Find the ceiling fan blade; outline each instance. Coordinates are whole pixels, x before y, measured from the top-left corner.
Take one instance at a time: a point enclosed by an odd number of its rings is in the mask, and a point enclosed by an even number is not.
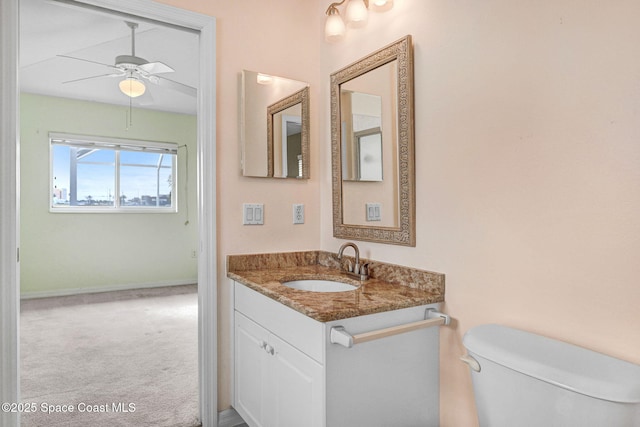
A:
[[[150,62],[145,64],[138,66],[138,68],[150,74],[156,74],[174,72],[175,70],[169,66],[161,62]]]
[[[155,105],[155,101],[150,88],[148,88],[142,96],[138,98],[139,100],[139,105],[142,106],[146,106]]]
[[[120,70],[120,69],[112,65],[86,59],[64,55],[56,55],[59,57],[77,60],[92,63],[110,68],[116,70]]]
[[[177,91],[193,97],[197,96],[197,89],[193,87],[159,76],[153,76],[148,80],[162,87]]]
[[[120,74],[112,73],[108,73],[110,74],[105,74],[101,75],[86,77],[67,81],[61,82],[64,84],[77,82],[87,80],[105,77],[116,77],[120,76]]]

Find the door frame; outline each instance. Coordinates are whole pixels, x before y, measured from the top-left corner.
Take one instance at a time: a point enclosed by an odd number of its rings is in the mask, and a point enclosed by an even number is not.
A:
[[[59,0],[65,3],[102,8],[193,29],[200,32],[199,49],[199,86],[197,100],[197,136],[198,262],[198,339],[200,415],[203,427],[217,427],[217,256],[216,233],[216,161],[215,42],[216,20],[212,17],[147,0]],[[0,55],[0,303],[0,402],[20,402],[19,345],[20,282],[19,277],[20,218],[19,211],[19,135],[20,129],[19,104],[19,0],[0,0],[0,44],[2,48]],[[0,426],[18,427],[20,423],[19,414],[0,411]]]

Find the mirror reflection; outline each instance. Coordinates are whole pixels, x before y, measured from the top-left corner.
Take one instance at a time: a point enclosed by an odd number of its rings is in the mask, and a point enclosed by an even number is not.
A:
[[[381,96],[352,91],[347,89],[348,85],[341,85],[342,125],[342,164],[344,181],[382,181],[383,177],[382,147],[382,100]]]
[[[398,227],[399,221],[398,176],[398,141],[395,109],[397,104],[397,61],[394,60],[347,81],[340,85],[341,134],[343,177],[342,189],[343,207],[343,224]]]
[[[309,89],[308,87],[268,107],[267,112],[267,137],[273,147],[272,157],[273,161],[273,178],[308,178],[308,163],[304,161],[308,156],[308,134],[309,114],[308,107]]]
[[[334,237],[373,241],[415,246],[415,213],[413,117],[413,68],[411,38],[408,36],[336,72],[331,75],[331,98],[334,222]]]
[[[241,127],[242,161],[243,175],[253,177],[308,178],[309,148],[309,96],[308,83],[290,79],[247,70],[242,71]]]

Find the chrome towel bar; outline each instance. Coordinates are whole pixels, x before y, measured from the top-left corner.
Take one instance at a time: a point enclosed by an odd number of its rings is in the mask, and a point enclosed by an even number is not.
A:
[[[333,344],[338,344],[348,348],[354,347],[353,345],[403,333],[438,325],[449,325],[451,320],[449,316],[439,312],[432,308],[425,310],[425,319],[419,321],[372,331],[354,335],[349,334],[343,326],[335,326],[330,329],[330,342]]]

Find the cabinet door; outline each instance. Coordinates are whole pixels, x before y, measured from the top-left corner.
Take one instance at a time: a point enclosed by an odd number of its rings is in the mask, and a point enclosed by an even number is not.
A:
[[[270,406],[268,401],[269,393],[267,384],[268,378],[268,364],[271,357],[265,350],[269,336],[267,331],[239,313],[235,311],[235,408],[245,421],[252,427],[265,427],[269,425],[265,422],[266,418],[266,412]]]
[[[269,426],[278,427],[324,427],[324,394],[323,367],[311,358],[274,335],[270,335],[269,342],[273,349],[269,366],[270,386],[269,392],[275,398],[272,406],[268,407],[269,415]]]

